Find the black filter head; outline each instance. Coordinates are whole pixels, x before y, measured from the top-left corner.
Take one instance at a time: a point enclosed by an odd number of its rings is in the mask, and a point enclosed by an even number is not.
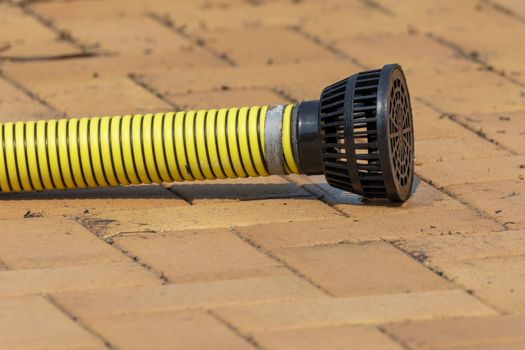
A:
[[[383,198],[395,201],[404,201],[410,196],[414,170],[414,144],[412,114],[409,93],[402,68],[396,64],[389,64],[380,69],[361,72],[324,89],[319,102],[319,135],[321,146],[322,169],[328,183],[340,189],[356,193],[368,198]]]

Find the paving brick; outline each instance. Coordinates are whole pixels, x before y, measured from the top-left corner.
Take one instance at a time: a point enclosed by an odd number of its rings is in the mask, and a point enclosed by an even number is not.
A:
[[[215,230],[161,233],[157,234],[128,235],[115,238],[115,244],[155,269],[175,283],[226,279],[279,274],[285,273],[281,264],[261,253],[228,230],[224,229],[215,229]]]
[[[417,100],[411,101],[414,121],[414,137],[416,141],[455,138],[468,138],[472,136],[472,132],[455,122],[451,120],[445,115],[434,110]],[[419,147],[416,147],[417,156],[419,156]]]
[[[400,350],[404,348],[401,345],[395,342],[375,328],[371,327],[341,326],[334,326],[336,327],[312,328],[274,332],[263,332],[255,334],[253,338],[263,347],[278,350],[289,349],[287,350],[302,349],[306,350],[313,349],[323,349],[330,350],[350,348],[376,350]]]
[[[496,315],[494,311],[466,293],[458,290],[438,291],[375,296],[367,296],[351,298],[327,299],[318,299],[310,301],[279,302],[251,305],[226,307],[213,309],[219,316],[245,332],[256,332],[339,325],[346,324],[364,324],[385,323],[397,321],[431,319],[435,318]]]
[[[436,162],[451,160],[477,158],[500,157],[510,154],[499,147],[475,135],[472,135],[466,138],[446,138],[435,140],[425,140],[415,141],[416,157],[416,161],[419,165],[428,161],[438,161]]]
[[[525,111],[519,111],[506,113],[505,111],[496,113],[471,115],[463,117],[462,120],[472,128],[482,134],[487,138],[519,154],[521,154],[525,148],[525,127],[522,122],[522,120],[525,115]]]
[[[525,207],[525,202],[524,198],[525,190],[525,182],[521,180],[508,180],[506,181],[497,181],[472,184],[465,184],[449,186],[447,189],[473,206],[480,209],[488,216],[504,224],[509,228],[525,228],[525,222],[523,216],[523,211]]]
[[[129,258],[99,239],[88,231],[81,225],[71,220],[55,218],[32,218],[27,219],[2,220],[2,234],[0,238],[0,255],[3,262],[11,269],[30,269],[46,267],[83,265],[93,263],[108,263],[129,261]]]
[[[503,315],[505,316],[473,317],[449,320],[438,320],[414,322],[399,324],[388,325],[384,327],[387,333],[391,334],[395,337],[414,350],[433,349],[485,349],[485,346],[493,346],[493,348],[505,349],[517,342],[525,342],[525,337],[523,333],[523,329],[525,325],[525,318],[521,315]]]
[[[0,202],[4,207],[0,214],[0,219],[17,218],[33,215],[47,217],[63,216],[72,217],[88,216],[94,214],[122,210],[156,208],[160,206],[167,207],[172,207],[188,205],[188,203],[160,185],[139,185],[137,186],[114,187],[58,191],[51,191],[24,193],[1,194]]]
[[[525,109],[525,95],[520,87],[497,74],[478,68],[471,63],[466,67],[459,65],[440,66],[432,70],[419,70],[417,74],[409,75],[410,81],[410,90],[413,96],[421,97],[443,112],[456,115],[472,115],[484,113],[492,113],[517,111]],[[478,96],[484,96],[481,100]]]
[[[146,348],[165,349],[183,348],[190,349],[255,349],[255,347],[246,340],[237,335],[225,325],[204,311],[181,311],[177,312],[147,313],[112,316],[87,320],[88,326],[103,335],[114,347],[129,349],[142,349]]]
[[[231,107],[248,106],[273,105],[291,102],[267,88],[247,89],[232,89],[225,85],[217,91],[202,91],[181,95],[176,95],[170,96],[170,100],[183,110],[196,109],[227,108]]]
[[[31,120],[40,119],[44,119],[54,113],[49,108],[34,100],[33,100],[25,94],[2,79],[0,79],[0,122]]]
[[[438,162],[426,162],[420,165],[416,164],[416,172],[422,177],[430,181],[434,184],[439,187],[468,183],[478,183],[491,181],[508,180],[519,180],[525,176],[525,169],[520,166],[525,163],[525,157],[521,156],[509,156],[507,157],[457,160]]]
[[[338,209],[351,216],[361,217],[364,216],[391,215],[397,213],[405,213],[447,209],[465,209],[465,207],[449,196],[417,178],[415,178],[411,197],[405,202],[401,204],[367,200],[362,197],[333,187],[328,185],[324,176],[296,176],[290,178],[295,182],[300,184],[307,189],[318,195],[323,197],[326,201]]]
[[[102,289],[84,291],[64,292],[52,294],[53,299],[58,303],[75,314],[86,318],[138,312],[157,312],[170,310],[203,309],[215,306],[223,306],[265,302],[275,300],[284,300],[318,298],[326,295],[303,279],[290,273],[277,276],[266,276],[203,282],[169,284],[159,286],[133,287],[112,289],[111,294]]]
[[[446,235],[456,233],[469,233],[481,230],[494,231],[501,231],[503,227],[488,219],[483,218],[468,209],[458,210],[440,210],[417,213],[401,213],[390,215],[384,215],[343,218],[332,220],[320,220],[290,223],[270,224],[265,224],[241,227],[237,229],[244,236],[268,250],[282,248],[317,245],[382,240],[395,240],[421,237]]]
[[[132,262],[126,262],[122,263],[100,264],[32,269],[12,270],[0,271],[0,296],[31,294],[78,290],[84,290],[100,288],[112,288],[151,285],[159,284],[162,282],[156,275],[137,264]]]
[[[191,183],[182,183],[171,186],[170,189],[183,198],[193,204],[211,204],[224,202],[276,198],[312,197],[307,191],[279,176],[272,176],[268,177],[246,178],[220,180],[202,181]]]
[[[105,349],[103,342],[80,326],[42,297],[38,296],[27,296],[23,297],[0,298],[0,326],[2,330],[0,337],[0,347],[4,349],[77,349]]]
[[[214,228],[227,228],[235,226],[239,227],[256,224],[273,222],[277,223],[286,222],[305,221],[319,219],[328,219],[340,217],[339,213],[320,201],[309,199],[289,199],[285,200],[275,199],[276,200],[250,201],[205,205],[171,208],[163,208],[140,210],[124,210],[111,213],[97,214],[83,221],[84,225],[89,228],[91,232],[108,237],[127,232],[137,232],[194,230]]]
[[[415,257],[419,260],[426,262],[437,263],[442,260],[453,260],[476,259],[509,256],[525,255],[525,247],[521,242],[525,241],[524,231],[517,230],[515,231],[507,231],[484,233],[452,235],[429,237],[415,239],[396,242],[395,244]]]
[[[274,28],[270,27],[264,28],[253,28],[234,29],[220,29],[212,31],[204,31],[196,32],[195,35],[204,41],[205,45],[225,54],[238,64],[265,64],[270,65],[285,62],[292,62],[296,63],[307,61],[332,59],[336,57],[334,54],[294,31],[287,28]]]
[[[0,39],[0,60],[3,58],[15,58],[56,57],[64,55],[71,55],[78,54],[82,51],[70,43],[62,40],[58,40],[58,35],[21,10],[6,3],[0,4],[0,25],[3,29]]]
[[[404,293],[422,291],[447,289],[453,286],[398,249],[385,242],[370,242],[365,243],[281,249],[274,251],[280,258],[334,295],[343,297],[364,295]]]
[[[362,70],[351,62],[334,58],[325,60],[312,62],[308,61],[299,63],[285,62],[280,64],[268,65],[242,65],[234,67],[223,67],[191,70],[183,69],[176,69],[166,72],[153,72],[139,75],[141,79],[161,93],[169,98],[173,95],[218,90],[225,86],[233,89],[262,87],[291,86],[295,88],[303,86],[308,86],[315,91],[315,98],[318,98],[323,88],[328,85],[346,77],[348,74]],[[298,98],[310,98],[302,95]],[[16,72],[22,75],[23,72]]]
[[[454,261],[450,260],[438,262],[434,265],[448,277],[463,287],[471,290],[484,301],[502,311],[509,313],[522,313],[525,309],[525,286],[524,282],[525,272],[525,257],[520,256],[489,258]]]

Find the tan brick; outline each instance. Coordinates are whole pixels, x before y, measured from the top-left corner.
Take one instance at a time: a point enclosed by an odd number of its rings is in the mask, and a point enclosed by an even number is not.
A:
[[[508,157],[477,159],[456,160],[430,163],[432,162],[427,162],[420,165],[416,165],[416,172],[422,177],[430,181],[437,186],[441,187],[459,184],[470,183],[478,183],[491,181],[508,180],[517,180],[525,176],[525,168],[521,168],[521,164],[525,164],[525,157],[521,156],[508,156]]]
[[[82,50],[67,42],[62,40],[58,40],[57,35],[53,31],[46,27],[30,16],[24,14],[22,10],[3,2],[0,6],[0,26],[3,28],[0,40],[0,58],[20,58],[43,57],[49,57],[74,54],[78,54]]]
[[[281,249],[274,251],[280,258],[334,295],[346,297],[350,296],[391,294],[454,288],[450,284],[401,251],[386,242],[370,242],[366,243]]]
[[[207,46],[224,53],[234,61],[240,65],[247,64],[265,64],[270,65],[285,62],[292,62],[297,63],[305,61],[322,60],[335,58],[334,54],[309,40],[297,33],[287,28],[258,28],[248,27],[240,29],[220,29],[209,32],[205,31],[196,32],[195,35],[202,39]]]
[[[155,269],[159,271],[171,281],[176,283],[225,279],[280,274],[286,273],[281,264],[261,253],[226,229],[214,229],[214,230],[161,233],[155,234],[127,235],[115,238],[115,244]]]
[[[0,255],[3,262],[11,269],[30,269],[46,267],[81,265],[93,263],[107,263],[128,261],[130,259],[86,230],[83,226],[71,220],[54,218],[32,218],[25,219],[1,220],[2,233],[0,237]]]
[[[268,88],[244,89],[232,89],[225,85],[220,90],[206,91],[199,91],[192,93],[180,95],[169,95],[170,100],[178,106],[185,110],[196,109],[227,108],[231,107],[250,106],[275,105],[282,103],[289,103],[290,101],[286,100]]]
[[[300,184],[307,189],[322,197],[329,203],[333,205],[339,210],[350,216],[361,217],[365,216],[390,215],[397,213],[419,212],[435,210],[449,209],[466,209],[456,200],[417,178],[415,178],[411,197],[405,202],[401,204],[395,203],[373,201],[369,201],[358,195],[347,192],[328,185],[324,176],[295,176],[290,178],[295,182]]]
[[[38,296],[0,298],[0,327],[2,331],[0,337],[0,348],[7,349],[87,349],[105,349],[103,342],[80,326],[42,297]]]
[[[525,325],[525,318],[521,315],[505,315],[503,316],[477,317],[471,317],[458,319],[423,321],[389,325],[385,326],[385,330],[414,350],[433,349],[464,349],[462,348],[483,349],[489,345],[502,349],[516,342],[525,342],[525,336],[522,331]]]
[[[418,320],[448,317],[496,315],[494,311],[463,291],[451,290],[449,291],[438,291],[362,297],[333,299],[329,298],[308,301],[280,302],[251,305],[226,307],[213,309],[219,316],[245,332],[256,332],[339,325],[346,324],[364,324],[383,323],[407,320]]]
[[[415,141],[416,157],[416,162],[420,165],[426,162],[436,162],[463,159],[479,158],[502,157],[510,154],[499,147],[479,137],[473,135],[466,138],[446,138],[435,140],[425,140]]]
[[[525,207],[525,202],[524,198],[525,192],[525,182],[521,180],[509,180],[505,181],[500,181],[486,182],[474,184],[465,184],[448,186],[447,189],[473,206],[483,211],[487,215],[511,228],[525,228],[525,221],[523,215]]]
[[[118,314],[126,314],[136,312],[157,312],[171,310],[179,310],[243,304],[280,300],[302,299],[323,297],[324,293],[310,284],[305,280],[290,273],[279,276],[267,276],[204,282],[182,283],[155,286],[120,288],[112,289],[111,294],[103,289],[57,293],[52,295],[53,299],[65,308],[82,317],[95,317]]]
[[[340,214],[320,201],[309,199],[289,199],[285,200],[275,199],[276,200],[253,201],[222,203],[210,205],[188,206],[182,206],[174,208],[163,208],[140,210],[124,210],[116,212],[93,215],[93,217],[84,220],[83,224],[96,234],[106,236],[113,236],[120,233],[137,232],[195,230],[213,228],[226,228],[234,226],[244,226],[272,222],[276,223],[338,218]]]
[[[44,117],[52,115],[53,112],[47,107],[32,99],[25,94],[8,83],[4,80],[0,79],[0,122],[9,122],[41,119]]]
[[[2,194],[0,201],[0,205],[5,206],[0,213],[0,219],[19,218],[29,215],[40,215],[45,217],[66,216],[77,217],[120,210],[141,209],[164,207],[174,207],[188,205],[188,203],[160,185],[141,185],[137,186],[113,187],[60,191]]]
[[[307,191],[279,176],[272,176],[268,177],[244,178],[220,180],[202,181],[189,183],[174,184],[170,189],[192,204],[208,204],[235,201],[276,198],[312,197]]]
[[[84,290],[100,288],[111,288],[137,286],[151,285],[160,284],[162,281],[151,272],[135,263],[129,262],[124,263],[102,264],[46,268],[44,269],[28,269],[0,271],[0,295],[4,296],[9,295],[17,295],[42,293],[77,290]]]
[[[468,138],[472,136],[472,132],[455,122],[451,120],[446,116],[434,110],[417,100],[411,100],[412,105],[414,128],[414,137],[416,141],[455,138]],[[419,156],[419,147],[416,147],[417,156]]]
[[[309,87],[309,91],[315,93],[315,98],[319,98],[321,92],[324,87],[334,82],[344,78],[350,73],[362,70],[357,66],[350,62],[336,58],[327,60],[311,62],[309,61],[298,64],[285,62],[281,64],[271,65],[242,65],[234,67],[222,67],[190,70],[186,69],[174,69],[168,72],[140,74],[140,78],[148,84],[169,98],[178,94],[205,92],[212,90],[219,90],[224,86],[234,89],[262,87],[284,87],[292,86],[296,88],[304,86]],[[311,97],[301,94],[298,98],[302,99]],[[267,101],[260,101],[257,103],[266,103]],[[25,72],[16,72],[21,75]]]
[[[108,316],[96,319],[88,319],[86,324],[104,336],[114,347],[129,349],[143,349],[147,348],[162,349],[177,349],[181,348],[190,349],[255,349],[248,341],[240,337],[225,325],[204,311],[181,311],[177,312],[148,313]]]
[[[525,148],[525,127],[522,122],[522,119],[525,115],[525,111],[521,111],[509,112],[501,111],[497,113],[471,115],[463,117],[462,120],[475,130],[481,133],[491,140],[517,153],[522,153]]]
[[[410,80],[410,90],[414,96],[422,97],[443,112],[456,115],[473,115],[483,113],[498,113],[502,111],[511,112],[525,109],[525,96],[522,90],[517,85],[494,73],[479,69],[470,63],[467,67],[456,65],[440,66],[433,70],[421,70],[411,76],[415,77]],[[442,79],[444,75],[448,79]]]
[[[281,248],[366,241],[385,240],[394,240],[457,233],[465,233],[476,232],[480,230],[495,231],[503,230],[502,226],[488,219],[484,219],[469,209],[453,210],[438,210],[414,214],[409,212],[375,216],[371,215],[338,219],[275,224],[265,224],[242,227],[237,229],[244,236],[269,250]]]
[[[371,327],[341,326],[334,327],[314,328],[301,329],[275,332],[263,332],[255,334],[253,338],[263,347],[278,350],[291,350],[300,349],[305,350],[324,349],[328,350],[343,349],[395,350],[400,350],[404,348],[401,345],[395,342],[375,328]]]
[[[452,260],[477,259],[506,256],[525,255],[525,241],[524,230],[508,231],[484,233],[453,235],[428,237],[396,242],[396,245],[422,261],[436,263],[442,260]]]
[[[490,258],[455,261],[451,260],[438,262],[436,266],[440,270],[448,277],[458,284],[473,291],[479,298],[498,309],[508,313],[521,313],[525,311],[525,257],[521,256],[519,257],[506,257]]]

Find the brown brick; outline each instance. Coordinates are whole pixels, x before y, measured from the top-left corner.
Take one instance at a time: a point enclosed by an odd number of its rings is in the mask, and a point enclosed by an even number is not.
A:
[[[176,283],[185,282],[215,280],[279,274],[285,273],[281,265],[274,260],[262,254],[245,242],[226,229],[216,229],[212,230],[179,232],[173,232],[153,234],[128,235],[115,238],[115,243],[120,247],[163,274],[171,281]]]
[[[466,138],[446,138],[435,140],[421,140],[415,142],[416,156],[416,162],[421,165],[427,162],[438,162],[452,160],[476,158],[503,157],[510,154],[499,147],[476,136],[472,135]]]
[[[508,149],[518,153],[523,153],[523,149],[525,149],[525,127],[522,122],[522,119],[525,115],[524,111],[507,112],[503,111],[495,113],[468,115],[461,119],[473,129],[484,135],[489,139],[494,141]]]
[[[385,326],[385,330],[414,350],[433,349],[485,349],[485,347],[490,345],[500,349],[506,349],[514,343],[518,342],[525,343],[525,336],[522,331],[525,325],[525,318],[521,315],[506,315],[505,316],[473,317],[457,319],[423,321],[389,325]]]
[[[33,100],[21,91],[16,88],[5,81],[0,79],[0,122],[6,122],[10,121],[12,122],[19,121],[40,119],[44,117],[48,117],[54,113],[51,110],[37,101]]]
[[[456,261],[450,260],[446,261],[442,261],[436,264],[437,268],[442,271],[446,276],[465,288],[472,290],[480,299],[500,310],[509,313],[519,313],[525,311],[525,259],[522,255],[518,257],[504,257],[466,260]]]
[[[282,103],[288,103],[291,102],[278,95],[269,88],[241,89],[238,88],[232,89],[227,85],[223,85],[220,90],[204,91],[199,91],[191,93],[178,95],[170,95],[170,100],[185,110],[238,107],[245,106],[255,106],[274,105]]]
[[[383,323],[407,320],[419,320],[448,317],[455,317],[496,315],[494,311],[463,291],[451,290],[447,291],[439,291],[358,297],[333,299],[327,298],[308,301],[279,302],[251,305],[226,307],[213,309],[219,316],[245,332],[256,332],[339,325],[346,324],[364,324]]]
[[[70,349],[106,349],[102,341],[80,326],[42,297],[38,296],[0,298],[0,326],[2,330],[0,338],[0,348],[7,349]]]
[[[278,350],[298,350],[323,349],[330,350],[350,348],[355,349],[384,350],[400,350],[404,348],[374,327],[340,326],[333,326],[335,327],[311,328],[273,332],[262,332],[254,335],[254,339],[263,347]]]
[[[211,204],[224,202],[276,198],[312,197],[307,191],[279,176],[272,176],[268,177],[244,178],[220,180],[202,181],[190,183],[182,183],[171,186],[171,190],[186,200],[193,204]]]
[[[414,137],[416,141],[441,139],[460,138],[468,138],[474,134],[471,131],[450,119],[445,115],[434,110],[417,100],[411,100],[414,121]],[[416,147],[416,155],[419,156],[419,147]]]
[[[2,234],[0,238],[0,255],[3,262],[11,269],[32,269],[46,267],[81,265],[95,263],[129,262],[129,258],[96,237],[79,224],[71,220],[55,218],[30,218],[25,219],[1,220]]]
[[[485,182],[473,184],[465,184],[449,186],[447,189],[476,208],[480,209],[487,215],[511,228],[525,228],[525,221],[523,215],[525,207],[525,202],[524,198],[525,192],[525,182],[521,180],[509,180],[505,181],[499,181]]]
[[[22,58],[49,57],[65,55],[78,54],[81,50],[68,42],[61,40],[57,40],[58,35],[51,30],[40,23],[29,15],[25,15],[23,11],[16,7],[4,3],[0,5],[0,24],[2,27],[2,36],[0,40],[0,58]]]
[[[454,287],[416,261],[390,244],[383,242],[370,242],[366,243],[280,249],[275,252],[280,258],[334,295],[340,297],[378,294],[376,295],[446,289]]]
[[[237,229],[243,235],[268,250],[292,247],[380,240],[394,240],[457,233],[465,233],[476,232],[480,230],[495,231],[503,230],[502,226],[488,219],[484,219],[469,209],[438,210],[419,213],[400,213],[389,215],[370,215],[332,220],[325,220],[275,224],[266,224],[242,227]]]
[[[135,349],[153,348],[158,349],[177,349],[181,348],[188,349],[255,349],[248,341],[240,337],[225,325],[204,311],[181,311],[177,312],[146,313],[108,316],[101,318],[86,320],[87,325],[104,336],[112,345],[118,348]]]
[[[450,235],[420,238],[416,239],[396,242],[396,245],[420,260],[428,262],[437,263],[442,260],[452,260],[475,259],[521,255],[525,255],[525,243],[524,230],[506,231],[485,233]]]
[[[320,201],[311,199],[289,199],[285,200],[275,199],[276,200],[253,201],[222,203],[210,205],[188,206],[183,206],[175,208],[163,208],[140,210],[124,210],[116,212],[94,215],[90,218],[83,221],[84,225],[97,235],[112,236],[122,233],[131,232],[137,232],[194,230],[214,228],[228,228],[234,226],[240,227],[250,225],[273,222],[277,223],[337,218],[340,214]]]
[[[253,64],[266,65],[279,64],[285,62],[297,62],[332,59],[336,57],[334,54],[304,37],[296,32],[286,28],[274,28],[270,27],[264,28],[248,27],[240,29],[225,29],[215,30],[211,32],[205,31],[196,32],[195,35],[204,41],[207,46],[212,48],[225,54],[235,62],[241,65],[246,64]]]
[[[4,296],[9,295],[15,295],[30,294],[102,288],[111,288],[137,286],[152,285],[159,284],[162,282],[156,275],[135,263],[129,262],[122,263],[100,264],[33,269],[12,270],[0,271],[0,279],[2,283],[0,286],[0,295]]]
[[[28,215],[41,215],[45,217],[66,216],[77,217],[122,210],[156,208],[160,206],[167,207],[174,207],[188,205],[188,203],[160,185],[141,185],[137,186],[113,187],[59,191],[52,191],[21,193],[3,194],[0,199],[0,205],[6,206],[0,213],[0,219],[15,218],[22,218]]]
[[[278,276],[267,276],[204,282],[182,283],[141,287],[133,287],[113,289],[110,293],[103,289],[55,293],[52,298],[65,308],[82,317],[95,317],[118,314],[126,314],[136,312],[158,312],[168,310],[207,308],[214,306],[221,306],[245,304],[277,300],[303,299],[323,297],[323,293],[305,280],[291,273]]]
[[[525,157],[521,156],[509,156],[507,157],[480,159],[476,159],[456,160],[430,163],[432,162],[427,162],[416,166],[416,172],[422,177],[430,181],[437,186],[441,187],[459,184],[470,183],[478,183],[491,181],[508,180],[517,180],[525,176],[525,169],[520,166],[525,163]]]

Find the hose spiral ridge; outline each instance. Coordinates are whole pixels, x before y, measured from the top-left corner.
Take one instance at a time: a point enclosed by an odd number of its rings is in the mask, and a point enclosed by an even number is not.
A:
[[[270,175],[266,166],[264,134],[267,106],[248,107],[151,114],[53,120],[32,122],[0,123],[0,192],[15,192],[38,190],[63,189],[200,180],[263,176]],[[288,173],[298,173],[292,149],[290,130],[291,115],[294,105],[288,105],[284,108],[282,138],[285,168]]]

